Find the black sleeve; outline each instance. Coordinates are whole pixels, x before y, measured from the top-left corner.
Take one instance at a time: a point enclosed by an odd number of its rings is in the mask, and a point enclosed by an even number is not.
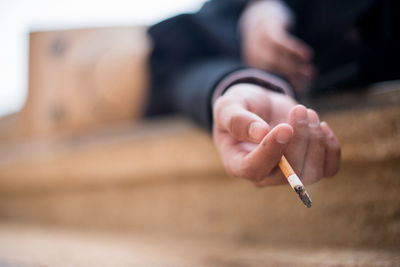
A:
[[[229,74],[239,69],[243,68],[240,62],[228,59],[213,59],[200,62],[188,67],[187,69],[183,71],[183,75],[174,82],[174,88],[171,97],[174,105],[179,111],[192,118],[197,123],[204,128],[210,130],[212,123],[212,112],[211,101],[212,95],[216,87],[223,78]]]
[[[210,128],[210,123],[211,110],[210,105],[212,92],[216,84],[229,73],[243,67],[240,61],[240,51],[237,25],[240,15],[248,1],[244,0],[215,0],[207,2],[196,14],[182,14],[159,23],[151,27],[148,32],[153,44],[150,60],[151,87],[146,115],[150,116],[174,113],[181,113],[188,115],[205,128]]]

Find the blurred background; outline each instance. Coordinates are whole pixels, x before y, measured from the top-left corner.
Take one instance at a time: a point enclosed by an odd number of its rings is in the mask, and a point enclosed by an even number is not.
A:
[[[87,0],[83,1],[75,0],[70,1],[64,0],[55,1],[47,0],[1,0],[0,6],[0,115],[11,113],[21,109],[26,98],[28,85],[28,65],[29,31],[109,26],[138,25],[150,25],[173,15],[183,12],[192,12],[198,9],[204,1],[200,0],[178,0],[162,1],[158,0],[138,1],[121,0],[109,1],[103,1]]]
[[[400,266],[400,81],[390,81],[372,85],[364,90],[339,93],[305,100],[307,105],[317,110],[338,136],[342,146],[342,167],[337,176],[307,187],[313,201],[313,208],[306,209],[289,186],[258,189],[244,180],[227,177],[209,134],[202,131],[184,118],[171,117],[148,120],[141,119],[148,83],[148,54],[152,46],[146,34],[147,26],[175,14],[196,11],[204,1],[199,0],[137,1],[60,0],[56,1],[0,0],[0,266],[279,266]]]

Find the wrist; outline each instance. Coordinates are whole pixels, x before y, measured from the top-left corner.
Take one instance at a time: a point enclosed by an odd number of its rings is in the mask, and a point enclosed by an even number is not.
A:
[[[257,85],[262,87],[267,90],[278,92],[293,97],[294,95],[293,91],[289,83],[283,79],[279,77],[269,73],[256,69],[242,69],[234,72],[225,77],[216,87],[213,93],[211,101],[212,108],[217,99],[222,95],[231,87],[237,84],[243,83],[247,83]]]

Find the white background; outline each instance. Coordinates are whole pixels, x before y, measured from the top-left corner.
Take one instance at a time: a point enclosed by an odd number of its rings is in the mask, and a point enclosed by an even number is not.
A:
[[[28,62],[28,32],[34,30],[58,29],[84,27],[123,25],[149,25],[179,13],[196,11],[205,0],[146,0],[142,1],[134,0],[33,0],[0,0],[0,116],[17,111],[23,106],[27,94]]]

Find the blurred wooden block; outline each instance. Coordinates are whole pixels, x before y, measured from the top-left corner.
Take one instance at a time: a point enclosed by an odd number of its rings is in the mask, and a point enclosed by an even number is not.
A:
[[[29,81],[29,91],[27,100],[21,116],[20,127],[23,135],[34,136],[44,136],[64,132],[75,132],[94,127],[107,123],[133,120],[142,114],[145,101],[148,74],[147,65],[147,57],[150,46],[145,27],[111,27],[105,28],[34,32],[30,34]]]
[[[14,113],[1,117],[0,118],[0,144],[1,146],[1,143],[12,141],[11,140],[16,137],[16,134],[18,130],[19,123],[20,117],[20,113]]]
[[[208,135],[199,131],[186,121],[175,118],[142,123],[134,128],[132,124],[117,125],[85,134],[74,135],[41,139],[15,140],[0,144],[0,194],[31,193],[46,190],[70,189],[74,190],[89,187],[106,187],[121,184],[176,179],[179,175],[195,176],[219,173],[224,173],[214,146]]]

